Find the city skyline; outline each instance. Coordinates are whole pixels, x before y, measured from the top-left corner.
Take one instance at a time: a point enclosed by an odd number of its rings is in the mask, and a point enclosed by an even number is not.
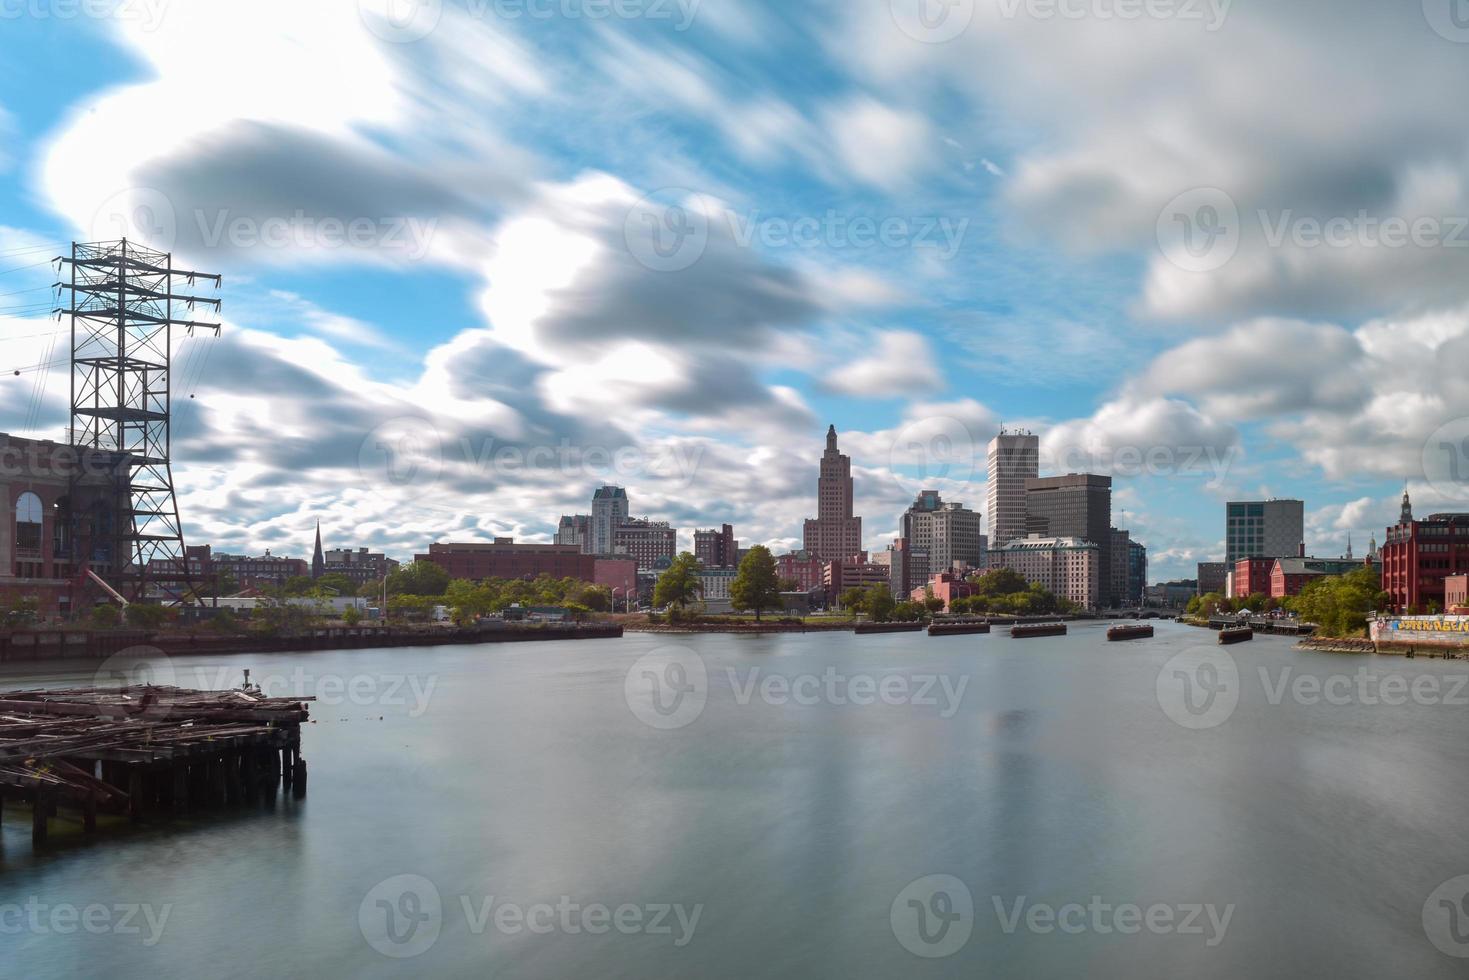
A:
[[[404,556],[440,537],[552,541],[559,515],[585,512],[587,487],[616,482],[681,531],[733,522],[746,542],[795,547],[809,509],[803,447],[833,421],[844,434],[869,551],[892,539],[888,521],[924,488],[983,507],[983,448],[1001,425],[1040,432],[1047,473],[1094,472],[1116,478],[1118,519],[1149,545],[1156,578],[1182,577],[1225,551],[1217,510],[1228,500],[1305,499],[1306,551],[1327,554],[1392,524],[1404,481],[1426,511],[1462,508],[1469,469],[1469,394],[1445,366],[1469,352],[1469,296],[1451,242],[1374,247],[1386,220],[1451,219],[1464,212],[1463,175],[1433,135],[1452,122],[1463,49],[1437,36],[1420,11],[1365,6],[1349,20],[1238,6],[1217,34],[1195,24],[1087,20],[1061,25],[1002,18],[936,45],[912,36],[882,3],[840,18],[775,4],[705,5],[684,25],[565,19],[557,32],[448,5],[434,28],[407,39],[357,4],[318,10],[283,4],[252,14],[178,0],[154,24],[107,18],[9,18],[1,89],[0,292],[8,383],[0,391],[12,435],[59,438],[66,420],[60,372],[44,368],[54,336],[51,259],[74,241],[134,237],[226,277],[223,337],[181,343],[175,477],[187,536],[237,552],[306,548],[318,517],[327,537]],[[1242,119],[1224,79],[1251,37],[1274,37],[1309,78]],[[1341,98],[1361,86],[1344,52],[1410,50],[1433,98]],[[1200,261],[1173,237],[1208,214],[1240,217]],[[155,102],[179,108],[167,141],[111,122]],[[392,471],[379,447],[407,439],[426,455],[416,472]],[[1129,99],[1135,71],[1199,79]],[[1357,234],[1344,244],[1309,242],[1309,226],[1339,218]],[[1094,53],[1142,44],[1128,73],[1102,71]],[[220,36],[239,38],[201,78],[190,57]],[[304,77],[257,77],[260,63],[301,63]],[[1329,93],[1337,124],[1320,134],[1320,93]],[[1039,39],[1064,25],[1063,58]],[[808,58],[820,73],[819,86],[791,67]],[[657,121],[644,131],[609,122],[633,117]]]

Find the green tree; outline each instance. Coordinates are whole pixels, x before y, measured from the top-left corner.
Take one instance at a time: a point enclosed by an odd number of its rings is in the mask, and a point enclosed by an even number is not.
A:
[[[781,592],[786,593],[800,592],[804,591],[801,586],[801,584],[797,579],[789,577],[783,577],[779,579],[779,587]]]
[[[361,612],[354,606],[344,610],[342,618],[345,624],[350,627],[355,627],[361,621]]]
[[[858,587],[851,587],[842,591],[837,598],[838,607],[854,613],[865,613],[870,596],[866,589]]]
[[[121,610],[117,606],[109,604],[99,604],[91,609],[88,619],[91,627],[102,629],[117,627],[120,623],[122,618]]]
[[[1375,608],[1384,608],[1386,596],[1382,591],[1379,575],[1376,570],[1365,566],[1341,576],[1325,576],[1314,579],[1305,585],[1301,593],[1289,602],[1289,607],[1305,621],[1316,624],[1325,636],[1346,636],[1363,632],[1367,622],[1367,613]]]
[[[978,595],[986,597],[1011,595],[1027,591],[1030,584],[1022,575],[1012,569],[1003,568],[990,570],[973,581]]]
[[[693,554],[684,551],[675,558],[668,569],[659,577],[654,590],[654,605],[669,607],[670,618],[698,599],[704,589],[698,577],[699,565]]]
[[[449,573],[436,563],[425,561],[415,561],[392,572],[388,577],[388,592],[390,596],[398,595],[417,596],[442,596],[450,581]]]
[[[921,604],[911,601],[897,602],[891,613],[892,619],[901,622],[912,622],[923,618],[925,611]]]
[[[869,587],[866,603],[868,614],[874,622],[887,622],[892,616],[896,603],[887,585],[879,584],[874,584]]]
[[[335,572],[326,574],[315,580],[314,586],[318,590],[330,590],[328,594],[351,597],[355,596],[359,587],[357,583],[344,573]]]
[[[730,595],[733,607],[739,611],[754,610],[757,622],[761,620],[761,612],[766,609],[778,610],[782,608],[780,582],[774,557],[768,548],[763,545],[754,545],[741,561],[736,576],[730,585]]]
[[[482,616],[492,612],[496,593],[492,587],[465,579],[455,579],[448,584],[444,592],[444,604],[450,607],[451,616],[455,624],[461,626],[469,625]]]
[[[167,617],[167,610],[162,606],[134,602],[128,605],[126,609],[126,619],[129,625],[141,629],[156,630],[162,626]]]
[[[309,576],[292,576],[285,581],[280,588],[281,595],[291,597],[305,597],[313,591],[315,583]]]

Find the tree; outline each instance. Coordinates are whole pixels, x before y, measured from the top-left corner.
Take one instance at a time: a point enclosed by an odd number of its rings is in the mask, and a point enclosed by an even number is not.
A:
[[[783,577],[779,579],[779,585],[780,591],[784,593],[803,592],[801,584],[797,579],[788,577]]]
[[[344,573],[336,572],[325,574],[315,581],[316,590],[329,591],[328,594],[351,597],[356,595],[359,587],[355,581]]]
[[[923,601],[923,605],[928,612],[935,613],[943,611],[946,605],[945,601],[935,595],[931,586],[925,586],[925,597]]]
[[[136,628],[153,630],[160,628],[167,617],[167,611],[163,606],[138,603],[134,602],[128,605],[126,609],[126,619],[129,625]]]
[[[89,624],[95,628],[110,628],[118,626],[122,617],[119,607],[109,604],[100,604],[93,607],[89,615]]]
[[[978,595],[986,597],[1006,596],[1027,591],[1030,584],[1020,573],[1008,568],[990,570],[973,581]]]
[[[388,595],[429,596],[442,596],[450,581],[449,573],[436,563],[424,561],[415,561],[392,572],[388,577]]]
[[[1290,600],[1288,606],[1304,620],[1316,624],[1324,636],[1345,636],[1365,630],[1368,611],[1385,605],[1378,571],[1365,566],[1340,576],[1325,576],[1316,578],[1306,584],[1299,595]]]
[[[925,613],[924,608],[918,603],[910,601],[896,603],[891,614],[891,618],[899,622],[911,622],[921,619]]]
[[[657,581],[654,592],[654,605],[669,607],[671,619],[674,611],[682,611],[685,607],[699,598],[703,590],[698,574],[699,566],[694,554],[683,552],[677,556]]]
[[[758,622],[764,609],[778,610],[782,607],[780,583],[774,557],[768,548],[762,545],[754,545],[741,561],[736,576],[730,585],[730,595],[733,607],[739,611],[754,610]]]
[[[869,616],[875,622],[887,622],[891,617],[896,605],[887,585],[875,584],[869,587],[866,605]]]
[[[344,610],[342,618],[345,624],[350,627],[357,626],[361,619],[361,614],[355,605]]]
[[[838,606],[851,612],[858,613],[866,612],[870,596],[867,590],[857,587],[851,587],[842,591],[837,598]]]
[[[281,595],[292,597],[303,597],[311,593],[314,588],[314,581],[309,576],[292,576],[285,581],[281,587]]]

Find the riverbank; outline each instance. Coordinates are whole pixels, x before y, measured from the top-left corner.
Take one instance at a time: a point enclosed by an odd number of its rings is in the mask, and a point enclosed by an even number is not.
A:
[[[469,627],[325,627],[288,635],[219,634],[204,632],[117,630],[96,631],[59,629],[0,633],[0,663],[104,658],[143,646],[170,655],[199,655],[316,650],[438,646],[442,645],[616,638],[623,635],[623,626],[614,623],[548,624],[515,624]]]

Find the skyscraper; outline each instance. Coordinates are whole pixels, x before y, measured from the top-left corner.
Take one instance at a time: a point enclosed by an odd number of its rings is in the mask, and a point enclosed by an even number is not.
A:
[[[924,490],[901,518],[899,534],[913,554],[927,555],[927,567],[922,569],[923,581],[916,582],[911,588],[922,586],[929,576],[951,570],[956,565],[978,568],[983,559],[983,528],[981,515],[966,508],[962,503],[944,502],[937,491]]]
[[[593,497],[590,527],[590,545],[583,550],[595,555],[608,555],[613,553],[615,529],[627,521],[629,514],[629,502],[625,488],[614,486],[603,486],[596,490]]]
[[[1098,546],[1101,572],[1100,578],[1099,601],[1104,608],[1112,603],[1111,477],[1092,474],[1069,474],[1064,476],[1028,479],[1025,484],[1026,533],[1043,537],[1079,537]]]
[[[1226,564],[1231,568],[1238,559],[1257,557],[1273,558],[1302,556],[1304,540],[1304,502],[1286,499],[1262,501],[1231,501],[1226,504]]]
[[[696,530],[694,535],[695,545],[695,558],[704,569],[733,568],[738,565],[738,543],[735,539],[733,525],[723,524],[720,529]]]
[[[1026,537],[1026,479],[1038,477],[1039,457],[1039,438],[1029,433],[1006,433],[1003,429],[988,445],[988,474],[989,548],[999,549],[1012,539]]]
[[[861,517],[853,517],[853,485],[849,457],[838,452],[837,435],[834,425],[827,432],[826,447],[819,466],[817,518],[805,520],[803,537],[805,550],[821,561],[833,561],[851,557],[862,551]]]

